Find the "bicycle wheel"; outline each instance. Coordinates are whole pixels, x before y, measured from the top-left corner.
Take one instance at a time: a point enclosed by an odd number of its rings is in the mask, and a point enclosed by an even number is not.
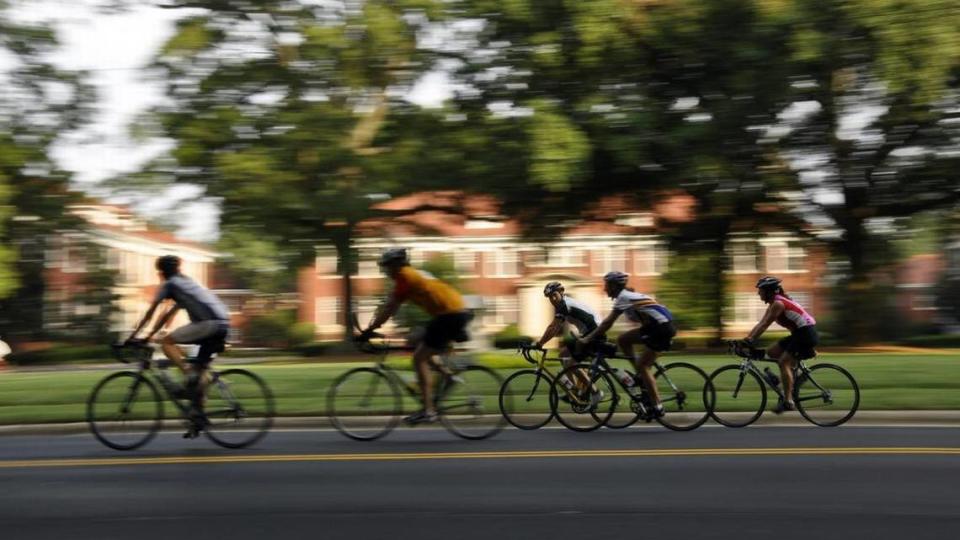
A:
[[[335,380],[327,393],[327,411],[332,424],[340,433],[352,439],[366,441],[378,439],[391,431],[398,425],[402,408],[401,395],[399,390],[391,379],[383,372],[374,368],[364,367],[348,371]]]
[[[252,372],[240,369],[230,369],[220,372],[212,372],[210,382],[206,385],[204,411],[207,422],[204,429],[207,436],[218,445],[228,448],[243,448],[256,442],[265,436],[272,424],[275,411],[272,393],[263,380]]]
[[[130,450],[138,448],[151,440],[160,428],[163,417],[163,410],[161,397],[154,384],[142,374],[135,372],[119,372],[110,375],[100,381],[94,388],[87,401],[86,416],[92,434],[104,445],[117,450]]]
[[[552,380],[545,374],[536,370],[529,369],[515,372],[505,379],[499,391],[499,404],[502,415],[511,425],[523,430],[536,430],[550,422],[553,416],[551,405],[550,394],[552,386]]]
[[[710,416],[710,406],[716,399],[715,391],[705,372],[697,366],[682,362],[677,362],[665,366],[655,374],[658,392],[664,408],[664,415],[656,419],[661,425],[675,431],[689,431],[700,427]]]
[[[704,401],[708,400],[707,392],[711,390],[715,392],[711,409],[710,416],[719,423],[728,427],[744,427],[756,421],[763,413],[767,398],[766,388],[758,376],[751,371],[743,371],[740,365],[733,364],[719,368],[710,375],[709,380],[710,386],[704,388]]]
[[[818,364],[809,369],[808,373],[801,373],[796,379],[794,393],[796,406],[801,415],[813,424],[824,427],[832,427],[841,425],[853,417],[859,407],[860,395],[858,384],[851,374],[842,367],[831,364]]]
[[[560,423],[569,429],[580,432],[587,432],[595,430],[609,421],[615,410],[619,399],[613,380],[606,371],[598,371],[590,375],[590,365],[583,363],[570,366],[562,371],[554,381],[551,398],[555,416]]]
[[[487,367],[471,365],[460,371],[452,378],[444,377],[437,394],[437,410],[441,423],[452,433],[464,439],[476,440],[489,438],[501,431],[506,424],[504,416],[500,414],[497,405],[499,395],[501,406],[512,408],[511,395],[502,396],[499,391],[502,386],[502,378]]]

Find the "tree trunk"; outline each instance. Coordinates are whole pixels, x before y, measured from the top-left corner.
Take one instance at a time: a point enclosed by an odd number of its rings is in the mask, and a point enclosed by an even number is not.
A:
[[[353,335],[353,317],[355,312],[353,304],[353,292],[351,276],[355,265],[355,256],[352,243],[354,223],[349,220],[340,232],[334,236],[334,242],[340,263],[339,268],[343,291],[342,318],[344,326],[344,340],[349,341]]]

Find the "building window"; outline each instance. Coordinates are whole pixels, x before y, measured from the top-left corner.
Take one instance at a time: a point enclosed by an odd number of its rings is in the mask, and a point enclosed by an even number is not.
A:
[[[378,262],[380,256],[380,252],[376,250],[371,250],[366,249],[358,251],[358,257],[356,277],[370,278],[373,277],[380,277],[381,274]]]
[[[666,272],[667,264],[667,252],[662,246],[656,245],[639,247],[634,254],[634,273],[638,275],[659,275]]]
[[[557,246],[547,250],[547,265],[554,267],[564,267],[579,266],[583,265],[584,253],[582,249],[572,249],[561,246]]]
[[[484,326],[493,327],[501,327],[517,323],[519,319],[519,304],[518,299],[514,296],[495,296],[484,298],[484,313],[483,320]]]
[[[518,256],[516,250],[503,249],[496,251],[488,251],[483,253],[483,274],[488,277],[516,277],[518,274]]]
[[[730,247],[732,262],[731,267],[734,273],[756,273],[760,272],[759,251],[755,242],[749,241],[733,242]]]
[[[356,313],[358,322],[360,326],[365,328],[368,323],[372,320],[375,313],[381,302],[375,297],[361,297],[356,299]]]
[[[454,263],[457,273],[462,276],[471,276],[476,275],[477,252],[466,250],[457,250],[454,254]]]
[[[315,322],[317,327],[333,327],[338,325],[340,309],[340,297],[322,297],[316,299],[315,308]]]
[[[749,293],[734,293],[733,318],[732,324],[746,326],[754,324],[760,320],[765,312],[767,307],[756,293],[751,292]]]
[[[766,270],[771,273],[796,272],[800,272],[805,271],[806,255],[804,248],[795,245],[783,244],[767,245],[765,250],[766,262]]]
[[[606,248],[602,249],[593,250],[591,267],[593,275],[600,276],[612,271],[626,272],[627,254],[625,248]]]

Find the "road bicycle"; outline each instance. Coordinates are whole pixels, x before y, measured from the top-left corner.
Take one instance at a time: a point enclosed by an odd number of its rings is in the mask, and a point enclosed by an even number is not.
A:
[[[710,380],[715,390],[716,399],[710,416],[720,424],[730,427],[745,427],[757,421],[765,410],[769,389],[775,393],[779,400],[783,400],[785,395],[777,375],[768,368],[761,370],[757,365],[758,361],[776,364],[775,360],[765,358],[765,350],[749,347],[739,341],[727,341],[728,352],[741,358],[740,363],[721,366],[710,375]],[[803,358],[798,360],[794,373],[793,399],[798,411],[805,419],[818,426],[827,427],[839,426],[848,421],[855,415],[860,403],[860,391],[856,379],[845,369],[835,364],[819,363],[808,367],[806,361],[813,358]]]
[[[713,390],[705,372],[695,365],[684,362],[665,364],[655,361],[652,368],[664,411],[662,415],[656,412],[649,395],[638,376],[630,371],[611,368],[607,359],[624,358],[616,356],[617,346],[612,343],[603,343],[596,348],[592,361],[574,364],[561,371],[553,381],[550,398],[554,415],[561,424],[574,431],[586,432],[595,430],[602,426],[614,429],[623,429],[641,420],[648,422],[656,421],[671,430],[688,431],[695,429],[707,421],[713,397]]]
[[[384,334],[373,333],[370,340],[355,341],[359,351],[377,356],[374,366],[351,369],[336,379],[327,392],[327,409],[332,425],[342,434],[352,439],[365,441],[376,440],[386,435],[398,426],[404,414],[403,393],[419,404],[421,399],[420,387],[413,381],[406,381],[387,361],[387,355],[392,352],[412,352],[408,345],[395,346]],[[503,379],[494,371],[464,358],[452,358],[445,354],[434,366],[436,372],[434,399],[439,421],[448,431],[464,439],[477,440],[489,438],[500,432],[507,423],[497,410],[497,395]],[[354,327],[359,332],[359,327],[354,319]]]
[[[273,395],[264,381],[254,373],[243,369],[214,370],[208,367],[204,372],[206,384],[190,389],[173,380],[167,372],[172,362],[166,359],[153,360],[154,347],[144,342],[135,341],[111,346],[115,355],[123,363],[136,363],[137,369],[112,373],[96,384],[87,401],[86,418],[92,434],[106,446],[119,450],[131,450],[141,447],[152,439],[162,426],[164,418],[164,397],[172,403],[190,434],[203,433],[216,444],[228,448],[242,448],[252,445],[264,437],[272,425],[275,412]],[[222,340],[212,350],[222,352]],[[195,366],[198,362],[196,358],[187,358]]]

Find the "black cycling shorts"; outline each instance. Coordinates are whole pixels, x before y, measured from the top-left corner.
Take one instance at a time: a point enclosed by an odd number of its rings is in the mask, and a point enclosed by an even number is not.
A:
[[[573,359],[579,362],[587,361],[596,354],[599,345],[607,341],[605,335],[596,336],[593,340],[585,344],[580,343],[575,335],[567,333],[561,341],[571,355]]]
[[[810,325],[796,329],[788,336],[780,340],[778,344],[782,350],[789,352],[796,360],[805,360],[816,356],[815,348],[819,341],[818,334],[814,325]]]
[[[644,325],[642,328],[642,333],[639,339],[646,347],[656,352],[664,352],[669,351],[672,345],[672,340],[676,335],[676,328],[672,322],[665,322],[652,325]]]
[[[424,335],[423,342],[426,346],[439,351],[445,350],[452,342],[463,342],[469,340],[469,335],[467,331],[467,326],[473,316],[468,312],[458,312],[439,315],[432,319],[428,324]]]

